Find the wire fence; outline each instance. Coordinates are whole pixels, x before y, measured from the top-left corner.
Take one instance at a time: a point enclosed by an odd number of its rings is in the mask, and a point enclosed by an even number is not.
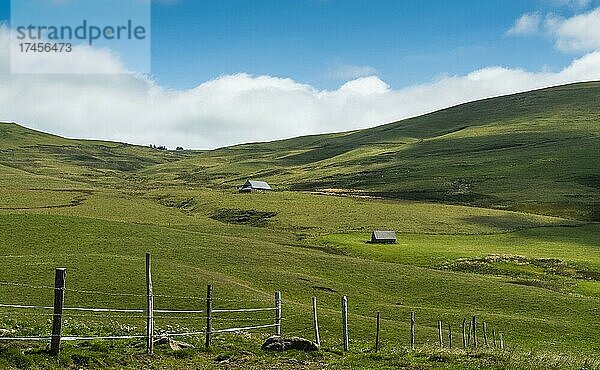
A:
[[[209,347],[212,336],[216,334],[275,328],[275,333],[280,333],[283,318],[281,314],[281,294],[277,291],[271,307],[265,307],[266,300],[262,298],[239,299],[231,297],[221,298],[212,296],[212,286],[209,284],[207,297],[188,295],[154,294],[152,288],[152,278],[150,270],[150,257],[148,253],[146,261],[147,276],[147,292],[144,294],[65,288],[66,269],[56,269],[55,286],[29,284],[24,282],[0,281],[0,286],[49,290],[54,291],[54,302],[53,306],[18,303],[0,303],[0,311],[16,316],[45,317],[52,319],[52,335],[0,336],[0,341],[51,341],[51,351],[58,353],[61,341],[114,340],[146,339],[148,352],[151,353],[156,338],[192,336],[206,336],[206,346]],[[63,321],[71,318],[88,318],[142,320],[146,321],[146,333],[131,333],[127,335],[114,334],[82,335],[62,335]],[[97,296],[140,298],[147,300],[146,308],[88,307],[64,307],[64,296],[72,293],[85,294]],[[154,303],[155,298],[169,300],[191,300],[205,303],[206,309],[188,308],[171,308],[165,307],[155,308]],[[179,325],[183,320],[192,320],[206,323],[201,329],[181,330],[173,330],[171,324]],[[168,330],[155,330],[155,321],[168,321]],[[247,307],[231,307],[234,302],[238,304],[247,303]],[[5,330],[4,334],[15,334],[16,331]],[[269,314],[271,317],[261,317],[260,314]],[[218,328],[213,327],[213,322],[219,323]],[[212,307],[216,303],[222,307]],[[243,324],[238,326],[230,324]]]
[[[58,354],[61,342],[104,340],[132,340],[145,339],[147,353],[152,354],[154,343],[159,340],[183,337],[205,337],[205,343],[208,348],[214,335],[237,332],[270,330],[272,334],[281,335],[282,324],[285,320],[302,321],[304,328],[299,329],[297,325],[290,327],[293,331],[286,331],[286,336],[295,336],[301,334],[307,337],[314,335],[316,346],[321,346],[317,316],[316,297],[312,297],[312,315],[298,312],[283,316],[281,291],[275,292],[274,298],[267,307],[265,298],[251,298],[213,297],[212,285],[208,285],[206,297],[195,296],[159,295],[153,293],[149,255],[147,255],[146,266],[147,294],[141,294],[65,288],[66,269],[56,269],[55,286],[34,285],[20,282],[0,281],[0,286],[7,286],[31,289],[45,289],[54,291],[54,302],[53,306],[18,303],[0,303],[0,313],[4,312],[14,316],[41,317],[48,318],[52,323],[51,335],[45,334],[46,330],[41,329],[42,334],[30,334],[35,330],[23,331],[1,329],[0,342],[15,341],[40,341],[51,342],[51,352]],[[110,307],[64,307],[65,294],[78,293],[100,296],[145,298],[146,308]],[[461,334],[463,348],[470,346],[478,347],[478,339],[486,346],[504,348],[504,336],[492,329],[489,332],[485,322],[481,323],[481,330],[482,339],[478,337],[476,316],[469,323],[465,319],[455,332],[455,340]],[[62,335],[63,322],[73,318],[79,318],[83,320],[104,319],[117,320],[120,326],[114,332],[104,326],[93,335]],[[181,308],[155,307],[155,298],[191,300],[197,301],[194,308]],[[342,327],[344,351],[348,351],[348,313],[347,296],[342,298]],[[410,331],[410,348],[415,349],[415,329],[414,312],[411,312]],[[442,321],[438,321],[438,338],[440,347],[444,347]],[[376,351],[379,347],[380,316],[378,311],[376,320],[377,328]],[[448,327],[448,346],[452,347],[452,325],[445,322]],[[140,322],[145,322],[145,333],[139,333]],[[129,323],[136,321],[138,325],[121,325],[121,319]],[[166,328],[154,328],[157,321],[165,324]],[[180,325],[194,321],[191,328]],[[197,309],[200,301],[204,303],[204,309]],[[239,304],[245,303],[247,307],[233,307]],[[89,331],[79,331],[88,334]]]
[[[0,309],[13,309],[8,313],[30,316],[52,317],[56,316],[71,317],[92,317],[138,319],[149,319],[148,311],[141,309],[109,308],[83,307],[62,307],[63,313],[36,313],[29,310],[54,310],[54,306],[50,306],[15,304],[0,304]],[[160,309],[154,309],[153,314],[172,314],[167,316],[157,315],[153,319],[159,319],[171,320],[178,319],[182,320],[186,319],[205,320],[205,315],[188,316],[191,314],[205,314],[207,310]],[[61,336],[61,341],[76,341],[137,339],[146,338],[146,335],[141,335],[111,336]],[[212,334],[271,328],[276,328],[279,324],[274,323],[218,329],[211,329]],[[212,317],[214,321],[227,323],[232,322],[274,322],[276,318],[247,317]],[[276,311],[276,307],[263,307],[259,308],[213,309],[212,313],[247,313],[270,312]],[[53,336],[10,337],[0,337],[0,341],[51,341]],[[200,331],[193,331],[181,333],[173,332],[161,332],[160,337],[174,337],[206,335],[207,329]],[[112,315],[112,313],[119,313],[146,314],[144,315]],[[80,315],[63,312],[80,312],[85,313]],[[17,285],[24,286],[24,284],[10,283],[10,285]],[[99,314],[111,313],[108,315],[95,315]],[[285,320],[282,316],[279,320]],[[182,316],[177,314],[187,314]]]
[[[89,314],[102,313],[147,313],[147,310],[141,309],[113,308],[81,307],[63,307],[61,311],[72,312],[84,312]],[[276,307],[261,307],[257,308],[233,308],[213,309],[212,313],[245,313],[268,312],[276,311]],[[29,305],[21,304],[8,304],[0,303],[0,309],[47,310],[54,310],[54,306]],[[153,309],[154,314],[201,314],[206,313],[206,310],[166,309]],[[248,317],[242,318],[224,318],[214,317],[213,320],[234,321],[268,320],[264,319]],[[204,318],[207,316],[191,316],[169,315],[167,316],[155,315],[154,318],[168,318],[195,319]],[[102,317],[138,318],[147,318],[147,315],[106,315]],[[60,315],[53,313],[42,313],[20,312],[24,315],[49,316]],[[77,316],[70,314],[66,314],[63,312],[62,316]],[[272,321],[276,318],[267,319]],[[86,317],[90,315],[79,315]],[[12,310],[13,313],[18,311]],[[240,302],[240,300],[235,301]]]

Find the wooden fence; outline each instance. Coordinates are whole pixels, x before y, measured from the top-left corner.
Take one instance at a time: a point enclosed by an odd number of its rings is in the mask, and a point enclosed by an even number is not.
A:
[[[146,293],[144,297],[146,301],[146,309],[103,308],[89,307],[64,307],[65,293],[69,291],[122,297],[127,296],[139,297],[143,295],[94,291],[71,290],[66,288],[66,269],[62,268],[55,269],[55,282],[54,287],[46,287],[54,290],[54,306],[44,306],[13,304],[0,304],[0,308],[5,308],[29,310],[52,310],[52,334],[48,336],[8,337],[0,337],[0,341],[49,341],[51,354],[59,354],[61,342],[70,341],[137,339],[145,339],[147,353],[152,354],[155,341],[157,337],[155,330],[155,314],[187,314],[198,315],[198,319],[206,319],[206,328],[201,331],[175,332],[162,333],[160,337],[205,336],[207,349],[211,344],[212,335],[220,333],[235,332],[270,328],[274,328],[276,334],[280,335],[282,318],[282,297],[280,292],[276,292],[273,306],[269,307],[237,308],[217,308],[213,307],[212,285],[207,285],[206,310],[184,309],[155,309],[154,302],[156,296],[153,291],[151,267],[151,255],[146,254]],[[105,336],[62,336],[64,312],[105,313],[109,315],[117,313],[130,315],[125,318],[145,318],[146,323],[145,334]],[[250,314],[271,311],[275,314],[268,324],[256,323],[241,327],[214,329],[212,324],[214,316],[225,313],[233,314],[240,313]],[[2,284],[29,287],[34,287],[26,284],[1,282]],[[191,297],[157,296],[167,298],[189,298]]]
[[[166,338],[193,336],[205,336],[205,347],[209,349],[214,334],[255,330],[271,328],[277,336],[282,336],[282,295],[280,291],[275,292],[272,307],[234,308],[214,308],[213,285],[208,284],[206,298],[155,295],[153,291],[151,260],[150,254],[146,254],[146,294],[115,293],[66,289],[66,269],[60,267],[55,270],[54,287],[42,287],[54,290],[54,306],[43,306],[12,304],[0,304],[0,308],[8,308],[21,310],[52,310],[52,335],[46,336],[9,337],[0,336],[0,341],[49,341],[51,354],[59,354],[62,341],[72,341],[135,339],[145,339],[147,354],[152,354],[157,337]],[[64,336],[62,333],[64,312],[103,313],[109,318],[115,313],[126,314],[125,318],[145,318],[145,334],[97,336]],[[81,307],[64,307],[65,295],[67,291],[123,297],[125,296],[144,297],[146,304],[144,309],[132,309]],[[462,348],[495,347],[504,349],[504,338],[500,332],[497,336],[495,328],[491,330],[492,340],[488,339],[488,325],[483,321],[481,327],[483,338],[483,344],[478,342],[477,316],[473,316],[470,320],[462,319]],[[157,335],[155,328],[155,314],[187,314],[198,315],[197,319],[206,320],[205,329],[183,332],[165,332]],[[216,329],[212,325],[216,314],[252,314],[261,312],[272,312],[271,323],[256,322],[260,319],[246,318],[251,323],[247,326]],[[191,298],[205,300],[205,310],[185,309],[155,309],[155,297],[187,299]],[[341,302],[341,313],[342,325],[341,332],[344,351],[349,351],[350,344],[348,306],[348,298],[343,296]],[[316,297],[312,297],[312,318],[315,344],[321,345]],[[410,349],[415,350],[415,334],[416,316],[414,310],[410,315]],[[375,351],[379,351],[380,345],[381,313],[376,312]],[[438,321],[438,338],[440,348],[444,348],[444,321]],[[448,340],[446,348],[453,349],[453,340],[452,323],[447,323]],[[0,285],[10,285],[28,287],[35,286],[13,282],[0,282]]]

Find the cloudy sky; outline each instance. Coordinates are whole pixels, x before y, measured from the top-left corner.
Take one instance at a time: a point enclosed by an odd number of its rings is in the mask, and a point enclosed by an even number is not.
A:
[[[578,81],[600,80],[600,2],[589,0],[450,1],[440,0],[252,0],[154,0],[152,5],[151,74],[139,74],[116,51],[101,47],[78,47],[68,58],[69,74],[11,74],[10,39],[10,1],[0,0],[0,79],[0,120],[71,137],[104,139],[191,148],[211,148],[245,142],[370,127],[476,99]],[[56,8],[81,0],[44,0]],[[42,69],[53,63],[42,58],[32,62]]]

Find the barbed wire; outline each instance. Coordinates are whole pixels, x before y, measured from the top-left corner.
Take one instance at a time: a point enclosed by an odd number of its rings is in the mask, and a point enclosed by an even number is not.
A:
[[[30,309],[54,309],[54,307],[48,306],[27,305],[0,304],[0,308],[4,307],[7,308],[11,308]]]
[[[114,296],[125,296],[138,297],[142,298],[147,297],[147,294],[131,293],[105,292],[107,291],[83,289],[69,288],[62,288],[62,290],[70,292],[88,294],[94,294]],[[25,287],[35,289],[46,289],[50,290],[61,289],[52,286],[38,285],[16,282],[4,281],[0,281],[0,285]],[[212,301],[237,302],[271,302],[271,300],[264,298],[225,298],[213,297]],[[206,296],[181,295],[183,296],[164,294],[153,294],[154,297],[163,298],[185,299],[194,300],[206,300]]]
[[[0,281],[0,285],[11,286],[17,286],[30,288],[37,289],[50,289],[54,290],[55,288],[56,287],[48,286],[40,286],[22,283],[14,282]]]
[[[67,341],[88,340],[110,340],[131,339],[146,338],[146,336],[144,335],[131,335],[129,336],[99,336],[81,337],[69,336],[61,337],[61,341]]]
[[[69,313],[67,314],[63,314],[63,317],[67,318],[72,317],[76,317],[97,318],[122,318],[143,319],[147,319],[148,315],[112,315],[110,314],[106,315],[102,315],[90,313],[86,314],[73,314]],[[49,314],[53,316],[55,315],[53,314]]]
[[[277,309],[274,307],[268,307],[266,308],[242,308],[222,309],[215,309],[211,311],[217,313],[222,312],[253,312],[270,311],[274,311]]]
[[[130,309],[108,308],[77,307],[76,307],[65,307],[62,311],[74,311],[96,313],[104,313],[108,312],[123,313],[146,313],[146,310],[140,309]],[[214,313],[229,313],[252,312],[264,312],[277,310],[273,307],[268,307],[266,308],[253,308],[231,309],[215,309],[211,311]],[[0,308],[34,309],[54,310],[54,307],[50,306],[25,305],[7,304],[0,304]],[[155,313],[205,313],[205,310],[181,310],[160,309],[152,311]],[[193,316],[193,318],[202,317],[200,316]]]
[[[274,300],[269,299],[265,298],[246,298],[242,299],[224,298],[214,298],[213,296],[212,300],[214,301],[233,302],[260,302],[267,303],[265,302],[274,303]]]
[[[171,295],[157,294],[153,294],[154,297],[163,298],[179,299],[192,300],[206,300],[206,297],[194,296],[179,296]]]
[[[71,307],[67,308],[63,308],[64,311],[74,311],[95,312],[107,312],[128,313],[145,313],[146,311],[142,309],[124,309],[102,308],[90,308],[74,307]]]
[[[119,319],[148,319],[148,312],[144,309],[108,308],[86,307],[64,307],[61,313],[39,313],[29,312],[25,310],[54,310],[54,306],[10,304],[0,304],[0,308],[12,309],[6,314],[15,315],[50,317],[61,315],[67,320],[74,320],[76,323],[78,318]],[[276,327],[281,324],[272,323],[276,318],[254,317],[221,317],[217,314],[232,315],[240,313],[255,313],[276,311],[277,307],[255,307],[253,308],[216,308],[211,312],[218,315],[212,317],[213,321],[225,323],[248,322],[256,325],[243,326],[231,328],[214,329],[210,332],[215,334],[253,330]],[[17,282],[0,281],[0,285],[34,289],[61,290],[72,293],[124,297],[147,298],[147,294],[108,292],[97,290],[92,290],[68,288],[57,288],[50,286],[36,285]],[[191,316],[188,314],[205,314],[207,310],[181,309],[155,309],[153,319],[158,321],[176,319],[183,320],[187,319],[200,320],[206,319],[206,315],[195,315]],[[145,335],[107,335],[103,336],[65,336],[60,339],[64,341],[115,339],[128,339],[145,338]],[[210,300],[217,302],[249,302],[274,303],[266,298],[224,298],[214,297]],[[207,298],[199,296],[194,296],[158,294],[152,294],[154,298],[161,298],[187,300],[194,300],[204,302]],[[0,337],[2,341],[16,340],[21,341],[50,341],[53,336],[32,336],[30,337]],[[202,331],[191,331],[183,333],[160,333],[156,335],[170,337],[200,335],[206,334],[206,328]],[[285,320],[298,315],[289,315],[280,319]],[[255,324],[262,322],[266,324]]]
[[[36,285],[18,282],[0,281],[0,285],[24,287],[35,289],[45,289],[52,290],[61,289],[67,292],[87,294],[105,295],[108,296],[131,297],[146,298],[148,294],[110,292],[96,290],[69,288],[57,288],[52,286]],[[212,301],[231,302],[271,302],[271,300],[266,298],[225,298],[213,297]],[[208,298],[204,296],[184,295],[154,294],[152,296],[156,298],[166,298],[188,300],[195,300],[204,301]]]
[[[196,332],[177,333],[167,333],[161,334],[158,336],[172,337],[185,336],[189,336],[202,335],[206,334],[206,331],[194,331]]]
[[[116,336],[65,336],[61,337],[61,341],[76,341],[99,340],[114,340],[137,339],[147,338],[147,335],[134,335]],[[264,325],[259,325],[238,327],[213,330],[209,333],[214,334],[253,330],[266,328],[277,327],[279,324],[268,324]],[[0,341],[48,341],[52,339],[52,335],[48,336],[22,337],[0,337]],[[168,337],[187,336],[202,335],[206,334],[206,330],[201,331],[195,331],[180,333],[171,333],[167,332],[154,334],[153,337],[162,337],[160,336]]]
[[[277,324],[267,324],[269,325],[264,325],[252,326],[244,327],[232,328],[216,330],[210,332],[214,334],[219,333],[232,332],[250,330],[264,328],[275,327],[279,325]]]
[[[275,321],[275,318],[223,318],[213,317],[212,320],[215,321],[226,321],[230,322],[245,321],[268,321],[272,322]],[[284,318],[281,319],[284,320]]]
[[[160,319],[176,319],[189,320],[191,319],[202,320],[206,319],[206,316],[156,316],[155,314],[154,318],[155,320]]]
[[[104,312],[139,313],[143,313],[146,311],[142,309],[128,309],[106,308],[97,308],[75,307],[64,307],[62,311],[74,311],[97,312]],[[52,310],[55,308],[52,306],[47,306],[27,305],[5,304],[0,304],[0,308],[8,308],[31,309],[45,309]]]
[[[73,341],[102,340],[112,340],[135,339],[147,338],[147,335],[128,335],[126,336],[62,336],[60,341]],[[262,325],[239,327],[213,330],[209,333],[214,334],[241,331],[256,330],[254,329],[268,328],[278,326],[275,324],[270,324],[266,325]],[[26,337],[0,337],[0,341],[48,341],[52,339],[52,335],[48,336]],[[168,337],[187,336],[202,335],[206,334],[206,330],[202,331],[198,331],[179,333],[158,333],[153,335],[153,337]]]
[[[125,315],[103,314],[109,312],[131,312],[127,310],[111,309],[65,308],[66,311],[83,312],[83,313],[41,313],[35,313],[23,311],[9,311],[4,313],[11,315],[34,317],[46,317],[61,316],[66,319],[73,318],[87,318],[118,319],[147,319],[149,315]],[[224,317],[212,316],[212,320],[219,322],[271,322],[276,319],[272,317]],[[171,320],[175,319],[182,320],[198,320],[202,321],[208,318],[204,315],[191,316],[171,315],[162,315],[159,313],[168,312],[173,312],[173,310],[164,310],[153,316],[153,320]],[[13,305],[0,305],[1,307],[18,308],[38,308],[51,309],[54,307]],[[281,318],[282,321],[288,320],[294,317],[300,316],[300,314],[295,315],[291,315]],[[237,310],[233,313],[242,312],[256,312],[256,309],[247,309],[251,311],[242,310],[244,311]],[[135,312],[146,313],[142,310],[135,310]],[[225,313],[231,312],[228,309]],[[174,311],[178,313],[183,311]]]
[[[73,318],[91,318],[120,319],[118,318],[127,319],[146,319],[148,316],[132,315],[103,315],[69,314],[62,314],[62,317],[66,319]],[[11,315],[17,316],[38,317],[43,317],[50,318],[56,316],[61,316],[61,314],[47,313],[39,313],[21,312],[17,312],[13,311],[6,314]]]
[[[52,337],[0,337],[0,341],[48,341],[52,339]]]

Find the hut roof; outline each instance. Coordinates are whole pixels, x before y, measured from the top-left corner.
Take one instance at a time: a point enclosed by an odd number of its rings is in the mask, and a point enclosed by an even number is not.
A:
[[[396,235],[397,234],[393,231],[376,230],[372,232],[372,241],[391,241],[395,242],[397,240]]]
[[[247,188],[257,190],[272,190],[271,186],[266,182],[264,181],[251,180],[247,180],[245,184],[241,187],[243,188]]]

